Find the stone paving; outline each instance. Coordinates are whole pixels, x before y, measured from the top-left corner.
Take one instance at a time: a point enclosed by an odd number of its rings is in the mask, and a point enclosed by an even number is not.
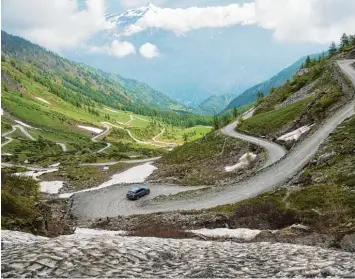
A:
[[[3,278],[18,277],[34,277],[38,278],[65,277],[118,277],[151,277],[158,278],[177,277],[184,278],[269,277],[331,277],[335,276],[353,278],[355,277],[355,254],[333,250],[327,250],[315,247],[286,244],[218,242],[187,239],[168,239],[129,237],[112,235],[95,235],[89,236],[71,235],[50,239],[40,238],[27,241],[4,241],[1,266]]]

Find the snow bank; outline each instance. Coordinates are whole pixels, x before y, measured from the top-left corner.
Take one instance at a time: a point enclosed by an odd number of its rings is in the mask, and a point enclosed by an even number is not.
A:
[[[1,241],[5,243],[14,243],[12,244],[27,243],[36,242],[48,239],[47,237],[37,236],[36,236],[32,234],[23,232],[6,230],[2,230],[1,233]]]
[[[96,187],[87,189],[71,193],[60,194],[59,197],[62,198],[68,198],[72,196],[73,194],[95,190],[111,186],[118,184],[129,183],[139,183],[144,182],[147,177],[152,174],[156,167],[154,166],[149,162],[129,169],[121,173],[116,174],[112,176],[112,178],[108,181]]]
[[[225,169],[226,172],[231,172],[238,169],[242,168],[250,164],[250,161],[254,161],[256,159],[257,155],[249,152],[250,153],[246,153],[239,159],[238,163],[232,166],[226,166]]]
[[[15,173],[16,176],[29,176],[35,179],[36,180],[38,180],[38,177],[42,175],[43,174],[48,173],[55,172],[59,170],[58,168],[52,168],[52,169],[34,170],[33,170],[26,172]]]
[[[303,134],[308,132],[312,127],[315,124],[308,126],[304,126],[291,132],[284,135],[278,138],[277,140],[281,141],[285,141],[285,142],[294,140],[297,141]]]
[[[43,102],[47,104],[51,104],[49,102],[44,99],[39,97],[35,97],[36,99]]]
[[[64,182],[62,181],[43,181],[41,182],[40,183],[40,188],[41,192],[43,192],[51,194],[57,194],[59,191],[63,186]]]
[[[79,128],[87,130],[93,132],[97,134],[99,134],[103,132],[103,130],[98,128],[87,126],[78,125]]]
[[[118,112],[112,109],[106,108],[105,109],[105,110],[115,113],[116,113]]]
[[[14,120],[15,122],[25,127],[29,128],[33,128],[33,127],[23,122],[18,120]]]
[[[205,229],[192,230],[188,231],[199,235],[201,235],[211,237],[223,237],[234,238],[242,240],[251,240],[255,238],[261,231],[260,230],[242,229],[244,228],[234,229],[221,228],[213,229],[209,229],[203,228]]]
[[[76,228],[75,232],[73,233],[80,236],[81,235],[95,236],[98,235],[117,235],[122,236],[128,234],[124,231],[116,231],[102,230],[83,228]]]

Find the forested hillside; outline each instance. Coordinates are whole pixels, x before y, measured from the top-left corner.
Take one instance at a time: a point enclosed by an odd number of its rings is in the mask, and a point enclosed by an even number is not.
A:
[[[25,80],[31,83],[40,85],[63,100],[78,108],[83,108],[96,115],[99,107],[106,106],[119,110],[129,111],[135,113],[152,117],[168,124],[182,127],[189,126],[211,124],[211,118],[198,116],[188,113],[186,108],[178,104],[165,95],[151,88],[147,85],[134,80],[123,78],[117,75],[111,74],[80,64],[75,63],[46,50],[41,47],[19,37],[10,35],[2,30],[2,86],[5,92],[14,91],[21,91],[24,87],[22,83]],[[179,109],[186,112],[184,114],[177,113],[170,108]]]

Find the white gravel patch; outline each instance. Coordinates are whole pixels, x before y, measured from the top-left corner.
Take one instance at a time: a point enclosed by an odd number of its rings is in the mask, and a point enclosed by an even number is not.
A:
[[[59,197],[62,198],[68,198],[72,196],[73,194],[85,192],[92,191],[111,186],[119,184],[128,183],[126,184],[133,183],[139,183],[144,182],[147,177],[152,174],[156,167],[151,164],[151,162],[149,162],[142,165],[136,166],[125,171],[124,172],[113,175],[111,179],[108,181],[96,187],[82,190],[77,192],[60,194]]]
[[[52,194],[57,194],[59,191],[63,186],[64,182],[62,181],[44,181],[40,182],[40,188],[41,192]]]
[[[86,126],[78,125],[79,128],[87,130],[93,132],[97,134],[99,134],[103,132],[103,130],[95,127]]]
[[[231,172],[235,170],[240,169],[250,164],[250,162],[254,161],[256,159],[257,155],[249,152],[250,153],[246,153],[239,159],[238,163],[232,166],[226,166],[225,169],[226,172]]]
[[[48,173],[55,172],[59,170],[58,168],[52,168],[52,169],[34,170],[33,170],[26,172],[15,173],[16,176],[28,176],[34,178],[36,180],[38,180],[38,177],[42,175],[43,174]]]
[[[18,120],[13,120],[20,125],[21,125],[28,128],[33,128],[33,127],[23,122]]]
[[[47,104],[51,104],[46,100],[44,99],[39,97],[35,97],[36,99],[43,102]]]
[[[192,230],[188,231],[199,235],[211,237],[223,237],[234,238],[242,240],[251,240],[255,238],[261,231],[259,230],[243,229],[245,228],[231,229],[223,228],[209,229],[203,228],[205,229]]]
[[[309,126],[304,126],[291,132],[284,135],[278,138],[277,140],[281,141],[285,141],[285,142],[294,140],[297,141],[302,135],[306,133],[311,129],[314,124]]]

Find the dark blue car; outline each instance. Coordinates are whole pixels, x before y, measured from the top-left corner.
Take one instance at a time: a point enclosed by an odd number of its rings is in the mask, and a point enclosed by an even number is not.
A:
[[[140,187],[135,187],[128,191],[128,193],[126,195],[127,199],[132,200],[136,200],[144,196],[149,194],[150,193],[150,189],[148,187],[144,186],[138,186]]]

